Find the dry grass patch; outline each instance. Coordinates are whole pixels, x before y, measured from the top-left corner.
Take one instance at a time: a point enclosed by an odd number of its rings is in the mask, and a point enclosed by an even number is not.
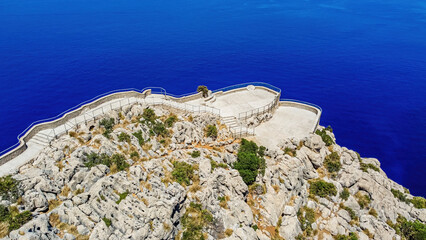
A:
[[[115,163],[111,165],[110,170],[110,174],[109,172],[108,176],[116,173],[119,172],[117,165]]]
[[[194,193],[200,190],[201,188],[201,187],[198,182],[190,186],[189,191],[193,193]]]
[[[229,237],[233,234],[233,230],[231,229],[227,229],[225,230],[225,234],[228,238]]]
[[[277,194],[279,192],[280,188],[278,185],[272,185],[272,187],[275,191]]]
[[[146,152],[150,150],[151,150],[152,146],[152,144],[145,143],[142,147],[142,149]]]
[[[51,211],[62,204],[62,201],[57,199],[53,199],[48,201],[49,205],[48,213],[49,212]]]
[[[370,233],[368,229],[364,229],[363,232],[365,234],[371,239],[375,238],[373,237],[375,236],[371,233]]]
[[[170,172],[165,169],[164,168],[164,172],[165,176],[161,179],[161,182],[165,184],[165,185],[167,188],[169,184],[175,181],[173,181],[173,177],[171,173],[172,172]]]
[[[229,209],[228,204],[229,199],[230,201],[230,197],[228,196],[222,196],[224,197],[220,197],[217,199],[221,202],[219,202],[220,207],[224,208],[225,209]],[[254,204],[253,201],[252,204]]]
[[[287,205],[292,206],[296,205],[295,204],[295,200],[297,199],[297,196],[293,195],[293,197],[292,195],[289,201],[287,204]]]
[[[78,240],[85,240],[89,239],[89,235],[80,235],[77,230],[77,227],[73,225],[70,225],[66,223],[61,222],[58,214],[54,213],[51,213],[49,217],[49,221],[51,224],[53,226],[57,228],[62,231],[58,234],[61,237],[63,237],[65,231],[66,232],[72,234]]]
[[[71,190],[68,186],[69,185],[65,185],[62,189],[62,190],[60,194],[60,195],[65,197],[69,195],[67,194],[69,194]]]
[[[171,226],[164,222],[163,223],[163,229],[166,231],[170,231],[171,230]]]
[[[0,222],[0,238],[3,238],[7,236],[9,232],[9,224],[6,222]]]
[[[324,178],[324,177],[328,176],[328,174],[324,167],[321,167],[317,169],[317,171],[319,175],[320,178]]]
[[[141,189],[142,192],[144,188],[150,191],[152,190],[152,185],[148,182],[148,178],[147,181],[141,181],[140,185]]]
[[[83,188],[81,189],[77,189],[73,192],[73,196],[74,194],[75,196],[80,194],[83,193],[84,193],[85,189]]]
[[[58,160],[60,161],[55,162],[55,166],[59,168],[59,171],[63,171],[61,170],[65,167],[62,161],[63,160]]]

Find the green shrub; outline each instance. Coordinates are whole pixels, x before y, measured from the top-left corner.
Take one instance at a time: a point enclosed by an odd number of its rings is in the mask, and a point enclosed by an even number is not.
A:
[[[260,157],[264,157],[266,148],[267,147],[261,146],[260,145],[257,151],[257,152]]]
[[[172,175],[173,177],[179,184],[184,185],[188,185],[190,184],[190,180],[192,180],[193,176],[194,169],[193,166],[187,163],[183,162],[175,161],[174,163],[173,161],[174,170],[173,168]]]
[[[100,155],[99,155],[94,152],[89,153],[91,154],[84,153],[84,165],[89,168],[93,167],[97,165],[102,164],[109,166],[110,164],[108,155],[104,153]]]
[[[333,133],[333,130],[331,126],[329,124],[325,129],[325,130],[330,132]]]
[[[408,204],[409,202],[409,201],[406,196],[405,194],[400,191],[396,189],[391,189],[391,191],[395,198],[399,199],[399,200]]]
[[[10,212],[9,211],[8,207],[0,204],[0,222],[8,221],[11,216]]]
[[[410,194],[410,192],[408,188],[404,187],[403,186],[404,190],[404,193],[409,194]]]
[[[395,198],[399,199],[402,202],[404,202],[408,204],[411,203],[415,206],[414,207],[419,209],[426,208],[426,199],[425,199],[421,197],[413,197],[412,199],[408,199],[406,195],[400,191],[396,189],[391,189],[391,191]]]
[[[422,197],[412,197],[414,198],[410,200],[411,202],[412,204],[413,202],[414,207],[419,209],[426,208],[426,199]]]
[[[259,147],[252,141],[247,141],[246,139],[242,139],[241,144],[239,151],[237,155],[237,160],[234,164],[234,169],[238,170],[243,180],[247,185],[251,185],[255,180],[260,171],[261,174],[264,174],[265,168],[266,167],[265,160],[261,155],[265,154],[264,153],[265,149],[264,147]]]
[[[118,204],[128,196],[129,192],[127,191],[124,192],[117,195],[119,195],[119,200],[116,201],[117,205]]]
[[[126,169],[131,166],[126,162],[126,161],[124,156],[120,154],[113,154],[111,157],[111,159],[112,163],[116,165],[118,170],[121,171],[125,170]]]
[[[388,223],[391,227],[395,229],[396,233],[407,240],[422,240],[426,239],[426,224],[424,224],[417,220],[413,222],[409,221],[408,221],[403,217],[399,215],[395,224],[393,224],[389,221]]]
[[[147,108],[145,108],[143,112],[142,117],[143,117],[145,121],[153,123],[157,118],[157,117],[153,109]]]
[[[339,234],[335,236],[334,237],[335,240],[358,240],[358,235],[357,237],[356,233],[350,232],[348,236]]]
[[[126,162],[126,161],[124,156],[120,154],[113,154],[112,156],[108,156],[108,155],[104,153],[100,155],[97,154],[93,152],[89,153],[91,154],[84,153],[85,158],[84,163],[85,166],[89,168],[93,167],[100,164],[107,165],[105,166],[111,167],[112,165],[116,165],[117,169],[117,170],[121,171],[126,169],[131,166]]]
[[[142,131],[140,130],[138,131],[134,133],[133,132],[133,136],[135,136],[138,140],[140,146],[142,147],[144,144],[144,139],[142,135]]]
[[[7,222],[8,226],[7,233],[9,233],[14,230],[18,229],[23,225],[32,219],[32,215],[30,211],[25,211],[20,213],[17,207],[8,207],[1,205],[0,206],[0,222]]]
[[[217,129],[215,125],[208,125],[206,128],[206,136],[209,137],[216,138],[217,136]]]
[[[371,169],[378,172],[381,170],[373,164],[370,163],[368,164],[362,162],[364,161],[360,160],[360,169],[364,172],[368,172],[368,169]]]
[[[284,154],[286,154],[293,157],[296,157],[296,150],[292,149],[288,147],[285,147],[284,152]]]
[[[197,92],[202,92],[202,96],[205,97],[209,96],[208,95],[208,88],[206,86],[202,85],[201,85],[197,87]]]
[[[23,225],[32,219],[32,215],[30,211],[25,211],[16,215],[9,220],[9,232],[20,228]]]
[[[218,197],[218,200],[221,202],[226,201],[226,197],[224,196],[220,197]]]
[[[330,145],[334,144],[334,142],[332,138],[327,134],[325,129],[321,130],[323,131],[318,130],[317,129],[315,133],[320,136],[321,136],[321,137],[323,141],[326,145],[326,146],[330,146]]]
[[[330,173],[337,172],[339,171],[342,165],[340,162],[340,157],[337,152],[332,152],[332,153],[326,156],[324,162],[324,164],[327,169]]]
[[[310,183],[310,187],[309,191],[311,195],[312,194],[322,197],[334,196],[338,193],[337,192],[335,185],[332,183],[325,182],[324,180],[315,180],[317,181],[313,181]]]
[[[198,151],[194,151],[190,154],[192,158],[198,158],[200,156],[200,152]]]
[[[158,136],[167,137],[169,133],[164,124],[165,123],[159,122],[155,122],[152,127],[151,129],[157,137]]]
[[[176,115],[172,115],[168,117],[164,122],[164,125],[165,123],[166,127],[170,127],[169,128],[173,126],[173,125],[177,120],[177,119]]]
[[[111,219],[105,217],[101,219],[105,222],[105,223],[107,227],[110,227],[112,223]]]
[[[358,220],[358,218],[355,212],[352,208],[345,206],[341,203],[340,206],[340,208],[346,210],[349,214],[351,218],[351,220]]]
[[[202,208],[201,204],[191,202],[189,207],[186,209],[185,213],[181,219],[181,221],[183,228],[182,240],[198,240],[204,239],[203,233],[203,229],[210,225],[213,221],[213,215],[207,210]]]
[[[121,142],[125,141],[126,142],[130,142],[130,135],[127,134],[123,132],[121,132],[118,136],[119,141]]]
[[[2,177],[0,179],[0,195],[1,199],[6,200],[11,202],[15,202],[22,194],[22,190],[19,187],[20,183],[21,182],[11,177],[13,176],[9,175],[6,176]]]
[[[140,156],[138,152],[134,151],[130,154],[130,158],[134,159],[134,158],[138,159]]]
[[[255,224],[256,225],[252,225],[252,228],[256,231],[258,228],[259,227]]]
[[[343,188],[345,189],[340,193],[340,198],[344,200],[347,200],[349,198],[350,194],[349,190],[347,188]]]
[[[103,118],[99,123],[99,125],[104,127],[105,128],[105,132],[102,134],[106,137],[109,138],[109,134],[113,131],[113,128],[115,124],[115,122],[114,118]]]
[[[228,168],[228,165],[223,163],[217,163],[216,161],[212,160],[210,160],[211,166],[211,172],[215,171],[214,170],[214,169],[219,168],[226,168],[224,169]]]
[[[305,207],[300,208],[298,212],[297,213],[297,217],[301,225],[301,228],[304,233],[306,236],[310,236],[312,234],[313,228],[312,230],[312,225],[315,221],[315,214],[314,210],[305,206]]]

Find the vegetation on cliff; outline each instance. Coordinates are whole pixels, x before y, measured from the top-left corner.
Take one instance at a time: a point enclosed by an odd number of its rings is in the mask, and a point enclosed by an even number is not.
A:
[[[234,169],[238,170],[243,180],[247,185],[251,185],[255,181],[258,174],[261,173],[263,176],[265,169],[265,162],[264,155],[265,147],[262,146],[258,147],[257,144],[252,141],[249,141],[245,139],[242,139],[240,148],[237,155],[237,160],[234,164]]]

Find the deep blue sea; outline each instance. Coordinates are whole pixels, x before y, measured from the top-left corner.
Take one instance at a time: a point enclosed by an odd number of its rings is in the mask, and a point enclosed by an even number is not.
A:
[[[121,88],[143,88],[149,86],[164,86],[171,93],[180,94],[194,91],[199,84],[204,84],[213,89],[233,84],[252,81],[265,81],[283,89],[283,98],[294,98],[318,104],[323,108],[321,124],[333,126],[339,144],[358,151],[363,157],[377,157],[389,177],[409,188],[413,194],[426,196],[426,78],[426,2],[422,0],[266,0],[212,0],[208,1],[182,0],[1,0],[0,8],[0,149],[5,149],[16,142],[16,136],[33,121],[53,116],[83,101],[110,90]]]

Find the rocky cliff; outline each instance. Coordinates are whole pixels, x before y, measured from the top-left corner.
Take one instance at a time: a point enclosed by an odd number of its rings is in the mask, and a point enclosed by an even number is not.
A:
[[[14,175],[1,178],[0,233],[4,239],[256,239],[425,239],[426,212],[424,199],[410,195],[405,188],[388,178],[382,170],[378,159],[361,157],[356,152],[337,145],[331,129],[320,127],[319,131],[302,139],[282,139],[275,149],[264,149],[250,141],[234,139],[217,116],[206,114],[171,113],[171,110],[156,107],[151,111],[140,105],[134,105],[110,113],[101,120],[84,125],[55,140],[29,163],[23,166]]]

